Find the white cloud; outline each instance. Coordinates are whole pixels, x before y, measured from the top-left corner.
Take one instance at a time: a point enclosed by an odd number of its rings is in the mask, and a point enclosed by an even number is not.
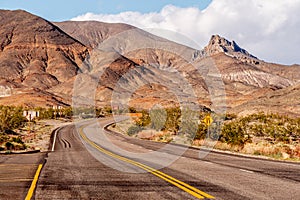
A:
[[[212,34],[219,34],[231,40],[235,40],[238,44],[260,58],[268,61],[289,64],[300,63],[300,5],[300,0],[278,0],[274,1],[270,0],[214,0],[204,11],[194,7],[186,8],[182,8],[171,5],[167,5],[159,12],[146,13],[144,14],[137,12],[125,12],[113,15],[88,13],[72,19],[80,21],[85,20],[95,20],[107,22],[121,22],[133,25],[142,28],[148,28],[165,29],[177,32],[185,35],[195,41],[201,46],[206,45],[209,39]]]

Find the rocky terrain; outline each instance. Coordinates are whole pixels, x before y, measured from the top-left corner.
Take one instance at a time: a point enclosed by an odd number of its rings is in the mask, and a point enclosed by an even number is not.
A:
[[[105,40],[114,35],[116,35],[124,31],[128,30],[135,29],[135,27],[125,24],[111,24],[102,22],[92,21],[84,21],[79,23],[74,21],[67,21],[63,22],[58,22],[52,23],[59,27],[67,33],[72,37],[77,39],[79,41],[86,46],[90,48],[97,48],[97,46]]]
[[[21,10],[15,11],[8,11],[2,10],[0,13],[0,24],[1,28],[0,33],[1,42],[0,47],[0,79],[1,87],[6,89],[3,96],[8,96],[9,91],[12,97],[5,97],[1,99],[2,102],[17,104],[19,100],[21,105],[23,101],[39,105],[39,101],[42,101],[41,105],[47,103],[47,98],[51,99],[55,101],[51,94],[45,92],[45,90],[57,85],[76,75],[82,64],[88,54],[88,48],[69,36],[53,24],[41,18]],[[18,96],[18,99],[13,97]]]
[[[142,30],[125,24],[112,24],[92,21],[88,22],[57,22],[53,23],[24,11],[12,11],[0,10],[0,17],[0,90],[1,94],[0,103],[9,105],[40,106],[44,107],[56,104],[66,105],[73,105],[74,101],[80,104],[103,106],[113,104],[128,104],[140,108],[150,108],[156,104],[168,107],[182,103],[200,105],[214,109],[218,98],[225,98],[227,111],[243,114],[260,111],[278,112],[295,116],[300,116],[300,98],[299,94],[300,72],[300,65],[287,66],[265,62],[238,46],[236,42],[227,40],[218,35],[213,35],[204,49],[196,50],[153,35]]]

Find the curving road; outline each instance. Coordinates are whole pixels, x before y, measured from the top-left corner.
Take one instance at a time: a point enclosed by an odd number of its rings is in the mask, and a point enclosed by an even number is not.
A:
[[[179,157],[184,148],[175,144],[165,148],[165,144],[155,142],[140,140],[104,130],[95,123],[87,122],[81,124],[65,126],[58,131],[55,141],[54,151],[48,153],[45,164],[40,175],[35,194],[35,199],[196,199],[200,198],[233,199],[300,199],[300,165],[296,163],[287,163],[232,155],[221,153],[211,152],[203,159],[198,159],[198,149],[189,148]],[[112,119],[104,119],[100,121],[101,127],[113,122]],[[170,160],[169,166],[163,166]],[[154,153],[159,150],[159,154]]]

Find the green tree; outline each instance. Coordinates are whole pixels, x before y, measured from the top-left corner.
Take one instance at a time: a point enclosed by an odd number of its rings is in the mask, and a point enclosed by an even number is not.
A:
[[[2,132],[6,130],[12,130],[17,128],[23,125],[23,124],[26,120],[25,116],[24,118],[23,116],[23,112],[22,107],[4,106],[0,106],[0,131]]]
[[[68,118],[72,118],[73,114],[73,108],[71,107],[67,107],[62,109],[63,117]]]
[[[50,108],[46,109],[47,108],[38,108],[35,110],[39,111],[39,119],[54,119],[55,115],[54,117],[54,111],[55,113],[54,109]]]

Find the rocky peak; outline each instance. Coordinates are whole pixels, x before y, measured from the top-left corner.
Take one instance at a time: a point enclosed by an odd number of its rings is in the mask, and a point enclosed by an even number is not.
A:
[[[201,51],[201,55],[204,56],[209,56],[221,53],[224,53],[228,55],[233,56],[237,58],[246,58],[257,59],[257,58],[249,53],[245,50],[238,46],[238,44],[234,41],[230,41],[218,35],[212,35],[212,36],[207,46]]]

